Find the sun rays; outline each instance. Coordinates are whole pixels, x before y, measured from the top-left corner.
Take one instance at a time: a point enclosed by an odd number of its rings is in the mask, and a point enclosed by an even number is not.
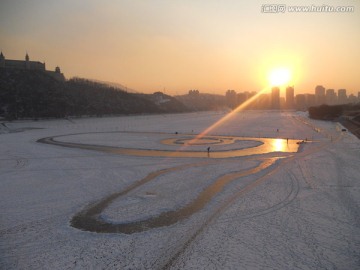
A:
[[[220,119],[196,136],[193,140],[194,141],[198,140],[209,134],[210,132],[219,127],[228,121],[237,113],[245,109],[251,104],[262,94],[268,91],[270,89],[264,88],[255,95],[250,98],[238,106],[233,110]]]

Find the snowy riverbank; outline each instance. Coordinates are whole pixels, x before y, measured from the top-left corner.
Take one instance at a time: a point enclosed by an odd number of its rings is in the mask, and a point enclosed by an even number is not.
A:
[[[308,140],[301,152],[293,154],[271,154],[218,159],[141,156],[125,155],[37,143],[38,139],[51,136],[68,135],[61,139],[78,143],[164,150],[181,150],[183,146],[162,144],[163,140],[174,137],[166,134],[199,134],[223,117],[224,113],[209,112],[185,114],[76,119],[71,120],[28,121],[7,123],[0,135],[0,205],[2,209],[0,223],[0,269],[9,269],[184,269],[356,269],[360,260],[360,141],[350,133],[342,132],[339,124],[308,119],[304,113],[247,111],[239,113],[210,131],[207,135]],[[114,193],[130,190],[112,201],[100,214],[100,218],[113,224],[130,223],[147,219],[191,205],[209,186],[214,188],[213,195],[200,209],[169,226],[161,226],[130,234],[118,233],[98,233],[80,230],[71,226],[71,219],[77,214]],[[257,146],[251,141],[236,144],[210,145],[215,150],[230,150]],[[261,163],[278,156],[283,157],[273,165],[261,167]],[[205,151],[207,144],[190,146],[195,151]],[[147,177],[151,180],[142,182]]]

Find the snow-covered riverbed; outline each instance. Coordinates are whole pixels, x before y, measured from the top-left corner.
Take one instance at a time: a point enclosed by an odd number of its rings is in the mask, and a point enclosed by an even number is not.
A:
[[[294,112],[248,111],[239,113],[209,132],[202,143],[184,146],[184,140],[201,133],[224,116],[223,112],[208,112],[187,114],[74,119],[68,120],[7,122],[0,128],[0,254],[0,269],[269,269],[357,269],[360,263],[360,141],[348,132],[342,132],[338,123],[309,120],[304,113]],[[209,145],[212,151],[229,151],[259,145],[250,140],[225,143],[225,137],[274,138],[284,142],[288,139],[298,141],[306,140],[297,154],[280,152],[225,158],[158,156],[140,156],[74,148],[38,143],[39,139],[58,135],[61,141],[86,144],[170,151],[205,151]],[[115,193],[119,193],[96,217],[109,224],[133,224],[158,217],[166,218],[163,213],[176,213],[183,216],[170,224],[144,228],[134,233],[110,232],[94,232],[71,227],[71,219]],[[179,144],[165,144],[163,140],[179,138]],[[274,164],[262,165],[277,157],[281,157]],[[191,213],[178,210],[189,208],[194,203]]]

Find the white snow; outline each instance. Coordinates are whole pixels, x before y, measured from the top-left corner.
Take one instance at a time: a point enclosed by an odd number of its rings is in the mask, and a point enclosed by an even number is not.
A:
[[[40,138],[63,135],[57,140],[91,144],[162,150],[181,150],[182,146],[161,144],[164,139],[200,133],[223,117],[226,113],[216,112],[164,115],[150,115],[62,120],[8,122],[0,126],[0,269],[258,269],[359,269],[360,260],[360,141],[349,132],[342,132],[339,123],[310,120],[301,112],[247,111],[236,114],[229,120],[212,130],[208,135],[250,137],[286,138],[312,141],[303,145],[299,154],[270,154],[219,159],[162,157],[146,157],[116,154],[37,143]],[[109,195],[122,190],[158,170],[187,165],[183,168],[164,174],[118,198],[100,214],[108,222],[121,223],[145,219],[167,211],[175,210],[191,202],[206,188],[223,176],[252,169],[266,159],[279,155],[284,157],[274,166],[254,174],[238,178],[230,182],[202,209],[189,217],[167,227],[159,227],[132,234],[87,232],[69,226],[71,218],[83,209]],[[253,141],[211,146],[214,151],[238,149],[255,145]],[[189,150],[206,151],[206,145],[193,145]]]

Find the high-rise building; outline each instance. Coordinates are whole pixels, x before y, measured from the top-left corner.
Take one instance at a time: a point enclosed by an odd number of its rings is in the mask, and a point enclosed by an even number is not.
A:
[[[280,109],[280,88],[278,87],[274,87],[272,88],[271,99],[271,108],[274,109]]]
[[[356,96],[354,94],[350,94],[348,98],[348,103],[352,103],[353,104],[357,103],[357,101],[358,101]]]
[[[320,105],[325,103],[326,102],[325,95],[325,89],[322,85],[318,85],[317,87],[316,85],[315,92],[315,105]]]
[[[257,94],[254,90],[253,92],[245,91],[246,92],[237,93],[236,96],[236,106],[238,106],[246,102],[247,102],[245,107],[242,108],[246,109],[252,109],[256,108],[256,103],[254,99],[251,99]]]
[[[347,99],[346,89],[339,89],[338,92],[338,103],[341,104],[346,104],[348,100]]]
[[[326,92],[326,104],[331,105],[333,105],[337,103],[336,100],[337,102],[337,97],[335,92],[334,89],[327,89]]]
[[[271,99],[269,94],[261,94],[257,97],[256,102],[256,108],[259,109],[269,109],[271,106]]]
[[[307,106],[306,108],[306,98],[304,94],[299,94],[297,95],[296,95],[295,99],[296,105],[296,109],[301,110],[306,110]]]
[[[290,87],[290,86],[286,88],[286,107],[287,109],[291,109],[295,108],[295,102],[294,91],[294,87]]]
[[[305,94],[306,104],[307,108],[312,107],[310,106],[315,106],[317,105],[316,100],[316,95],[312,94]]]

